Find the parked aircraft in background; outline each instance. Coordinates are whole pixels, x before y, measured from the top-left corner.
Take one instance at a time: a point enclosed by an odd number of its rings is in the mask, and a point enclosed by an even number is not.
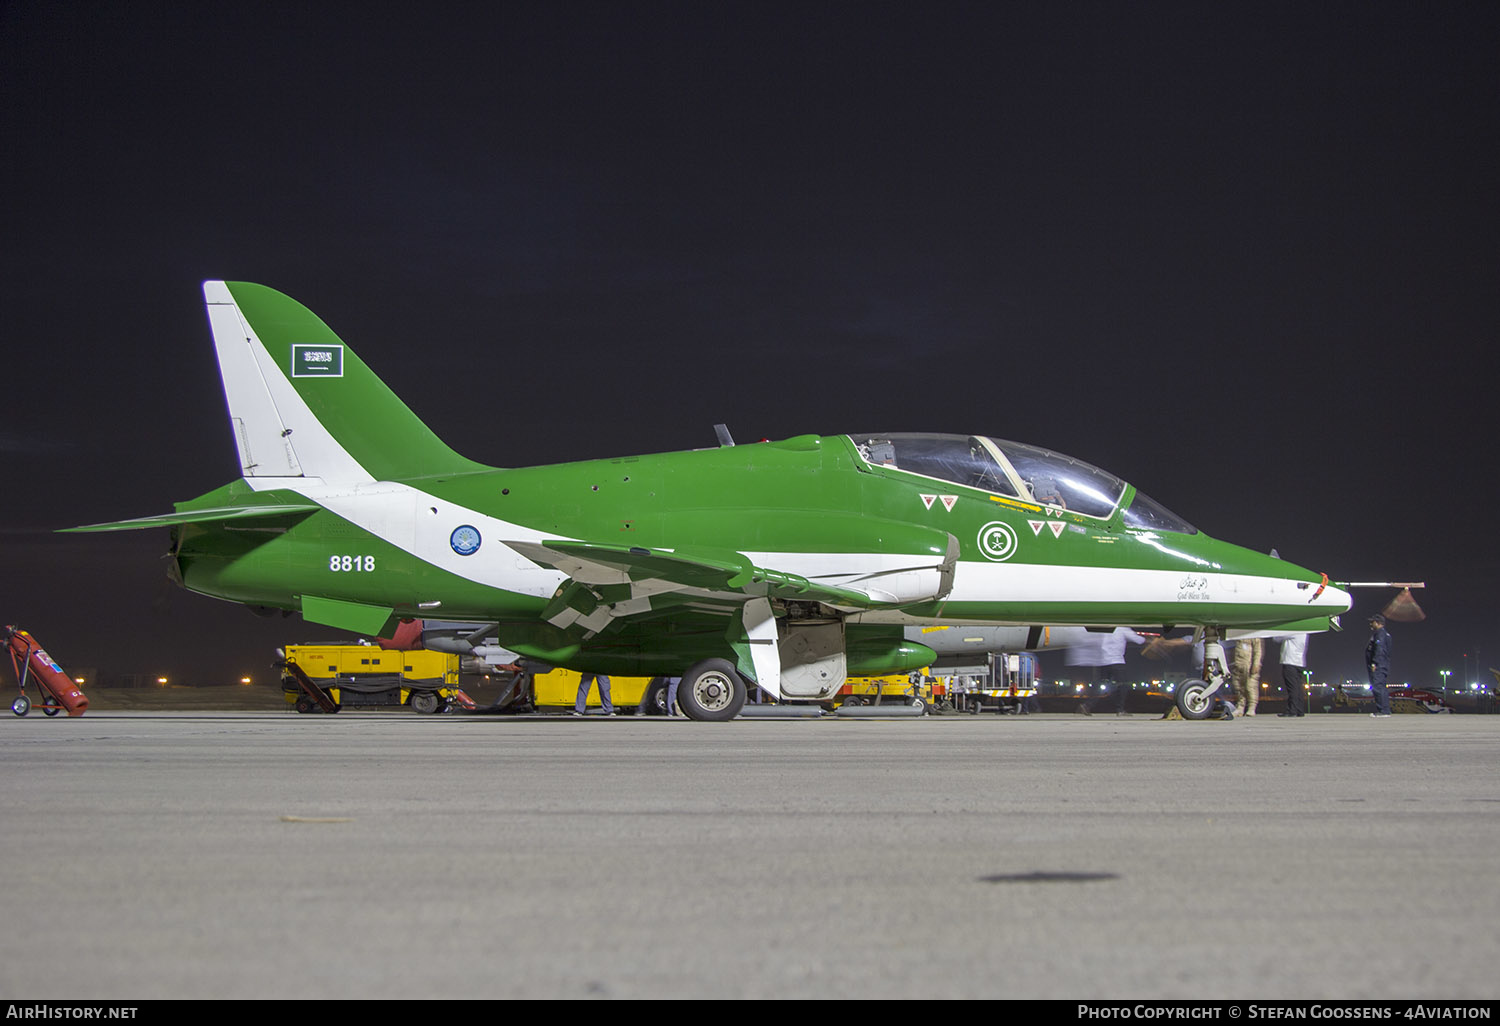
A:
[[[401,621],[433,616],[491,626],[495,644],[529,659],[582,672],[681,676],[679,702],[696,719],[732,719],[745,700],[747,679],[778,700],[820,700],[836,692],[847,676],[905,672],[934,662],[934,648],[905,634],[906,627],[954,625],[1199,626],[1210,629],[1322,630],[1350,605],[1349,596],[1319,573],[1205,535],[1112,473],[1044,448],[979,435],[861,432],[517,469],[494,469],[459,455],[437,438],[330,328],[298,302],[259,284],[210,281],[203,285],[243,477],[162,515],[75,530],[171,529],[172,576],[187,589],[257,607],[300,612],[307,621],[387,637]]]

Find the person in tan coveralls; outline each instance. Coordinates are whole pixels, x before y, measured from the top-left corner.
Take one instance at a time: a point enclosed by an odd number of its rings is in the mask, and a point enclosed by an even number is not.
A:
[[[1241,638],[1235,644],[1232,669],[1232,682],[1235,701],[1233,712],[1235,716],[1255,716],[1258,702],[1260,677],[1264,644],[1262,638]]]

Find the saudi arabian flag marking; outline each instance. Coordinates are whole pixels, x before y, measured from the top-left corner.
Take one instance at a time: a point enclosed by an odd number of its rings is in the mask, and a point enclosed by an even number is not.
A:
[[[342,377],[344,349],[343,345],[334,345],[292,344],[292,377]]]

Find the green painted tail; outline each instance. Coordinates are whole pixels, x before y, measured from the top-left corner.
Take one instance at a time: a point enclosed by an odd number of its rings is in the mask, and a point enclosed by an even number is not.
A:
[[[332,484],[350,484],[373,480],[400,480],[486,469],[454,452],[426,426],[322,320],[298,302],[274,290],[252,283],[207,281],[203,287],[242,469],[245,478],[316,478]]]

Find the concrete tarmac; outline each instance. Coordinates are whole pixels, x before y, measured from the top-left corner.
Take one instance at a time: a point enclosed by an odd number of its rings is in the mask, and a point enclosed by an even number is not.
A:
[[[394,710],[307,717],[285,714],[92,714],[77,719],[0,717],[0,861],[7,873],[0,947],[0,997],[15,999],[292,998],[637,998],[1494,999],[1500,958],[1500,793],[1494,787],[1500,717],[1450,715],[1262,717],[1228,723],[1064,716],[782,720],[703,724],[678,719],[422,716]]]

